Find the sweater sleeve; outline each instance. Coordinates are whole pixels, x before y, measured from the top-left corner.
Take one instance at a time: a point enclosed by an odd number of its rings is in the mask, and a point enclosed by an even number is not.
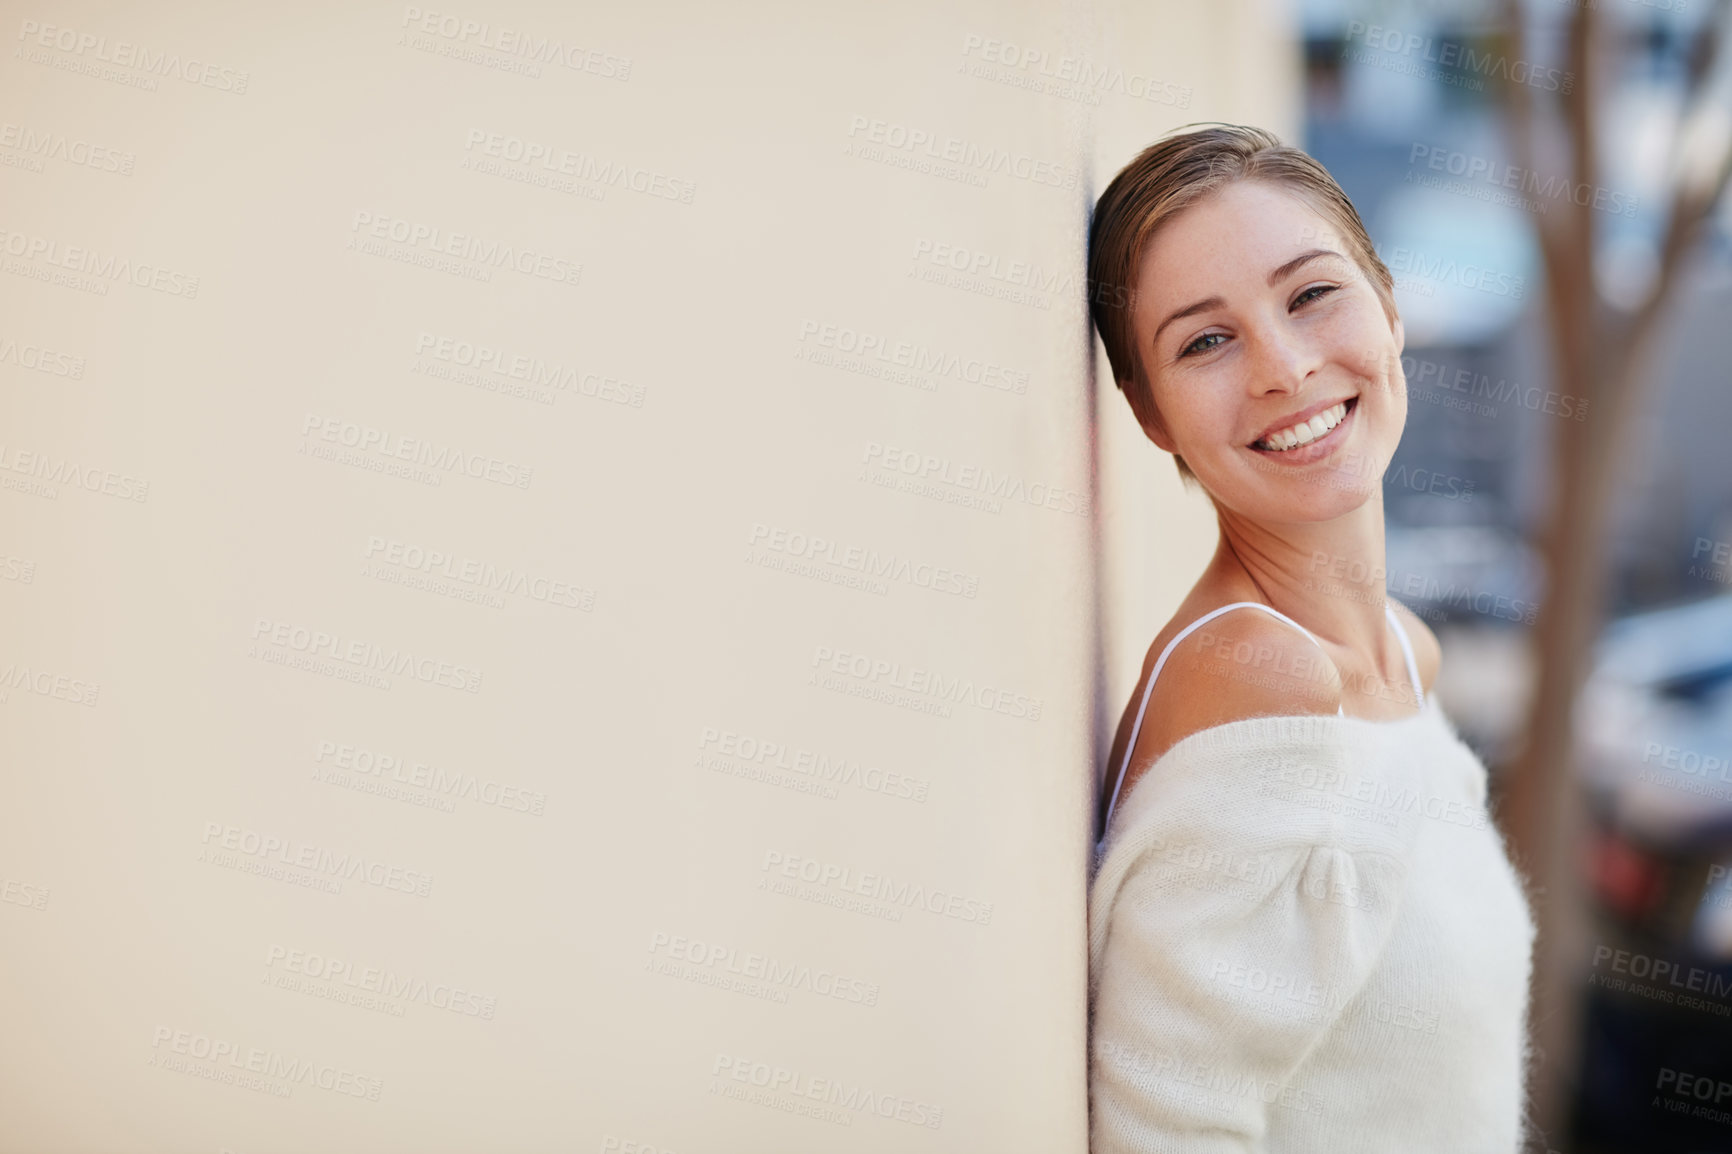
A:
[[[1170,826],[1144,836],[1090,914],[1104,935],[1096,964],[1091,967],[1090,1096],[1091,1154],[1246,1154],[1261,1151],[1273,1113],[1288,1110],[1320,1113],[1322,1104],[1289,1082],[1344,1007],[1364,984],[1386,944],[1400,899],[1404,866],[1399,856],[1324,839],[1274,835],[1263,838],[1185,837]]]

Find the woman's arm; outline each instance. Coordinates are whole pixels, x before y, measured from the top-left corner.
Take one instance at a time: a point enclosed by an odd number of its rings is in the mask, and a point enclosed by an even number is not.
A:
[[[1223,845],[1217,836],[1188,845],[1182,835],[1156,838],[1111,894],[1105,943],[1095,967],[1091,1024],[1090,1101],[1092,1154],[1248,1154],[1259,1151],[1278,1111],[1320,1114],[1328,1107],[1292,1083],[1293,1076],[1369,975],[1386,942],[1400,901],[1404,867],[1395,855],[1372,851],[1351,851],[1325,844]]]

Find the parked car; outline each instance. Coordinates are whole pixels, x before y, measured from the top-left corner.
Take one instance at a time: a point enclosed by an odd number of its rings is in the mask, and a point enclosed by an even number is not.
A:
[[[1683,1154],[1732,1149],[1731,1100],[1697,1102],[1696,1089],[1732,1086],[1732,594],[1636,614],[1613,622],[1602,633],[1576,712],[1581,774],[1592,822],[1585,857],[1593,904],[1589,953],[1581,962],[1588,983],[1573,1150]]]

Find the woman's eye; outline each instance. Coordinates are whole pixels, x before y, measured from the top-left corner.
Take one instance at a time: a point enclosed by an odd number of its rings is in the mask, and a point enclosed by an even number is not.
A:
[[[1217,346],[1211,343],[1204,343],[1218,340],[1223,341],[1227,338],[1223,333],[1208,333],[1198,338],[1181,350],[1180,357],[1188,356],[1207,351]]]
[[[1307,289],[1294,300],[1294,307],[1319,298],[1323,295],[1336,290],[1338,286],[1330,285],[1317,285]]]

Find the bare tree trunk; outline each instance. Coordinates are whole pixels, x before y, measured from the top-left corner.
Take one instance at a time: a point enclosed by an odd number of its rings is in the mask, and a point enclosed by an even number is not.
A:
[[[1594,280],[1595,227],[1591,207],[1572,197],[1556,217],[1542,216],[1536,221],[1544,264],[1553,386],[1590,402],[1587,422],[1553,422],[1550,507],[1539,541],[1547,588],[1534,632],[1537,678],[1500,816],[1515,861],[1529,879],[1538,933],[1529,1031],[1536,1054],[1530,1073],[1531,1120],[1548,1148],[1562,1137],[1573,1093],[1580,1036],[1581,983],[1590,923],[1580,851],[1586,826],[1583,798],[1575,777],[1574,709],[1605,608],[1607,547],[1618,474],[1629,445],[1628,428],[1652,391],[1650,352],[1665,307],[1673,297],[1699,226],[1723,192],[1732,163],[1730,150],[1696,186],[1680,185],[1672,199],[1655,283],[1633,316],[1615,318],[1599,299]],[[1576,84],[1562,100],[1571,187],[1597,188],[1596,22],[1593,5],[1583,5],[1568,23],[1568,63]],[[1717,27],[1709,28],[1694,60],[1685,116],[1692,113],[1722,55],[1732,7],[1722,0]],[[1510,93],[1510,124],[1517,151],[1530,171],[1538,168],[1533,93],[1517,84]],[[1520,0],[1505,0],[1514,51],[1524,60]]]
[[[1530,1036],[1535,1052],[1530,1074],[1531,1121],[1543,1136],[1557,1136],[1566,1122],[1578,1033],[1572,954],[1579,953],[1583,900],[1570,851],[1583,824],[1571,782],[1573,705],[1600,604],[1601,492],[1590,479],[1608,435],[1593,337],[1596,300],[1593,284],[1594,220],[1571,196],[1555,218],[1539,217],[1553,388],[1589,401],[1588,422],[1552,423],[1550,510],[1539,544],[1548,584],[1535,628],[1537,679],[1504,802],[1503,825],[1516,864],[1528,878],[1538,932],[1531,989]],[[1570,150],[1568,174],[1572,184],[1592,180],[1594,124],[1592,53],[1595,24],[1592,7],[1579,10],[1569,26],[1568,55],[1575,86],[1564,107]],[[1513,93],[1512,121],[1529,169],[1535,169],[1532,92]],[[1522,41],[1518,11],[1513,40],[1519,53]]]
[[[1579,1038],[1579,966],[1587,931],[1578,850],[1585,827],[1582,800],[1569,771],[1574,762],[1574,702],[1583,679],[1604,599],[1604,538],[1608,520],[1609,486],[1597,482],[1611,472],[1603,452],[1608,436],[1592,434],[1610,424],[1590,407],[1590,422],[1554,438],[1553,507],[1540,548],[1549,582],[1534,634],[1538,674],[1529,708],[1524,743],[1512,768],[1503,817],[1514,860],[1531,881],[1537,933],[1532,991],[1531,1034],[1536,1051],[1531,1090],[1534,1123],[1547,1135],[1557,1135],[1566,1123]],[[1559,374],[1560,382],[1587,379],[1580,368],[1577,375]],[[1583,351],[1578,341],[1569,342],[1577,361]]]

